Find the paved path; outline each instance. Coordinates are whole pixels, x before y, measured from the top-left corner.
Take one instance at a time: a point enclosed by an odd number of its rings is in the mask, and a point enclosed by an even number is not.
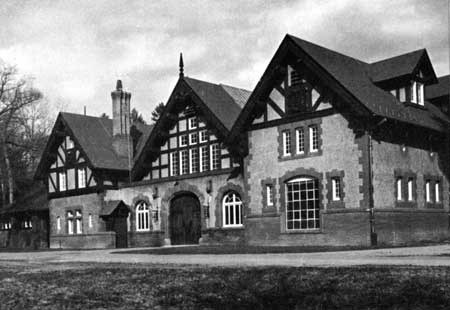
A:
[[[74,263],[87,262],[112,263],[172,264],[193,264],[223,266],[249,265],[254,266],[272,265],[295,266],[344,266],[367,265],[408,265],[431,266],[450,266],[450,245],[438,245],[433,246],[402,248],[350,251],[306,253],[268,254],[245,254],[211,255],[200,254],[192,255],[161,255],[139,254],[119,254],[117,249],[103,250],[57,251],[35,252],[0,253],[0,265],[2,261],[11,263],[17,261],[40,264],[48,264],[70,262]]]

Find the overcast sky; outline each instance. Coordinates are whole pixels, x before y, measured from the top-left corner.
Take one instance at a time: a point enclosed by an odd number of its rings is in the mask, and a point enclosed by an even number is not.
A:
[[[132,92],[132,104],[148,119],[157,102],[166,102],[178,78],[178,53],[183,51],[186,76],[227,84],[252,90],[286,33],[294,35],[351,56],[369,62],[426,47],[438,76],[448,74],[448,5],[446,0],[342,0],[326,1],[310,0],[288,1],[118,1],[109,0],[101,1],[47,1],[3,0],[0,9],[0,58],[9,63],[16,64],[21,72],[35,77],[34,85],[42,90],[50,102],[66,101],[69,112],[82,113],[85,104],[89,115],[111,114],[111,93],[118,78],[123,80],[124,88]]]

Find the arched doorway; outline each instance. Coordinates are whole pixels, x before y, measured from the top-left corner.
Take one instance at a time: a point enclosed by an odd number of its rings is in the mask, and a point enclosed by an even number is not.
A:
[[[171,200],[170,207],[169,224],[171,245],[185,244],[198,244],[201,233],[201,214],[200,203],[198,199],[195,195],[189,193],[185,193],[176,196]]]

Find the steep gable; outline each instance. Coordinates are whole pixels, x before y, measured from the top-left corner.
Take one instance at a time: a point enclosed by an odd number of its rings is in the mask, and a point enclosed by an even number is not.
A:
[[[183,163],[171,162],[176,159],[169,158],[167,153],[184,146],[184,140],[182,144],[177,139],[190,139],[186,146],[191,144],[191,134],[195,145],[204,143],[212,149],[208,149],[208,154],[217,153],[219,164],[213,166],[211,156],[211,165],[207,169],[217,169],[232,168],[233,164],[230,160],[231,156],[225,147],[220,147],[218,143],[225,140],[241,110],[241,106],[249,95],[248,91],[233,87],[220,84],[215,84],[187,77],[181,76],[171,94],[162,114],[149,135],[142,145],[135,158],[135,162],[132,173],[134,180],[140,180],[148,175],[152,178],[163,178],[177,175],[178,167],[169,171],[169,165],[176,167],[180,165],[180,174],[183,174]],[[196,153],[203,151],[197,145],[194,150],[188,152],[194,152],[194,155],[189,154],[189,159],[194,156],[195,165],[201,164],[201,155]],[[189,173],[197,173],[206,172],[190,163]],[[198,124],[192,131],[186,129],[191,118]],[[205,131],[206,140],[200,143],[200,134]],[[180,151],[181,156],[185,156],[184,151]],[[196,160],[199,156],[200,163]]]

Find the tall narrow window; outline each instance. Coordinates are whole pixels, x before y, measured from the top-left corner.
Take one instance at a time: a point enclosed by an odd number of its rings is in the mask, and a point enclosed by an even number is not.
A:
[[[198,119],[195,117],[191,118],[189,118],[189,129],[193,129],[197,128],[198,124]]]
[[[400,177],[396,179],[397,198],[398,201],[401,201],[403,199],[402,194],[402,178]]]
[[[202,130],[204,131],[200,131],[200,138],[199,136],[200,143],[203,143],[208,141],[208,134],[206,130]]]
[[[416,103],[417,103],[417,82],[413,81],[411,87],[411,102]]]
[[[410,178],[409,177],[407,186],[408,190],[408,201],[412,201],[414,200],[413,193],[413,180],[414,179]]]
[[[220,168],[220,151],[219,144],[216,143],[211,145],[211,170],[215,170]]]
[[[57,218],[56,224],[58,232],[59,231],[61,230],[61,219],[59,215]]]
[[[273,192],[273,185],[271,184],[267,185],[266,186],[266,196],[267,206],[273,206],[274,202],[272,201],[274,200],[273,197],[274,193]]]
[[[417,100],[418,104],[423,106],[424,104],[424,87],[423,83],[417,83],[418,90],[417,91]]]
[[[67,233],[69,234],[73,234],[74,232],[74,224],[73,213],[72,211],[68,211],[67,214]]]
[[[406,100],[406,91],[404,87],[402,88],[400,88],[399,91],[399,99],[401,102],[405,102]]]
[[[225,195],[222,202],[223,206],[223,227],[237,227],[242,226],[242,202],[238,194],[234,192],[230,192],[226,195]]]
[[[198,133],[192,133],[190,134],[189,135],[189,143],[190,145],[194,145],[198,143]]]
[[[332,199],[333,201],[337,201],[341,200],[341,181],[339,177],[334,177],[331,179],[332,183]]]
[[[315,125],[309,127],[310,139],[310,151],[313,152],[317,152],[318,150],[318,127]]]
[[[199,170],[199,148],[189,149],[190,155],[190,173],[197,173]]]
[[[289,130],[286,130],[282,132],[283,144],[283,156],[290,156],[291,154],[291,134]]]
[[[178,152],[174,152],[170,153],[170,160],[171,176],[175,176],[179,174],[179,161]]]
[[[88,219],[88,224],[89,228],[92,228],[93,226],[93,221],[92,214],[89,214]]]
[[[180,135],[179,140],[179,145],[180,147],[187,146],[188,142],[188,135],[186,134],[182,135]]]
[[[204,146],[200,147],[200,166],[201,172],[209,171],[209,151],[209,147],[207,146]]]
[[[149,206],[146,202],[142,201],[137,204],[136,209],[136,230],[139,231],[149,231],[150,229],[150,211]]]
[[[426,180],[425,187],[425,198],[426,202],[431,202],[431,182],[430,180]]]
[[[76,234],[82,234],[82,214],[80,210],[77,210],[75,213],[75,214]]]
[[[435,202],[438,203],[440,202],[440,182],[436,181],[435,186]]]
[[[80,168],[82,169],[77,169],[78,173],[78,188],[85,188],[86,186],[86,168]]]
[[[180,152],[180,175],[182,175],[187,174],[189,170],[188,169],[188,160],[189,162],[188,155],[188,150],[183,150],[181,151]]]
[[[297,151],[296,149],[297,154],[303,154],[305,150],[304,132],[303,128],[299,128],[297,129],[296,130],[296,131],[297,149]]]
[[[66,180],[66,173],[64,172],[59,172],[59,190],[61,191],[65,191],[67,189]]]

